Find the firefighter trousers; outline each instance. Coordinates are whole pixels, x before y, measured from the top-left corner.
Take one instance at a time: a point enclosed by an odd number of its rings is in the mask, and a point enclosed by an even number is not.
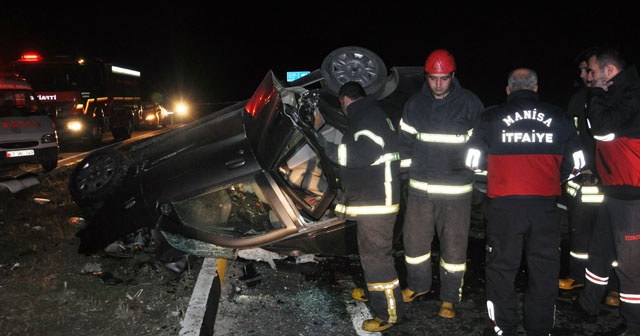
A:
[[[599,203],[594,204],[581,202],[578,197],[582,194],[578,193],[575,198],[570,196],[566,196],[568,209],[569,231],[569,236],[570,250],[568,276],[574,280],[578,284],[585,284],[585,268],[588,262],[588,258],[589,242],[596,224],[597,216],[599,209]]]
[[[369,215],[357,217],[357,238],[360,261],[363,269],[368,299],[375,316],[389,323],[399,323],[405,318],[405,309],[398,277],[392,253],[394,228],[397,214],[390,215]]]
[[[581,291],[578,300],[579,304],[585,311],[591,315],[597,315],[600,310],[602,301],[607,291],[619,291],[619,286],[617,277],[611,265],[615,259],[615,250],[609,218],[606,207],[600,207],[596,223],[589,241],[588,253],[589,258],[584,270],[585,286]]]
[[[616,255],[617,265],[614,269],[618,277],[620,290],[620,304],[619,311],[625,323],[628,330],[636,335],[640,335],[640,269],[639,265],[640,257],[640,200],[626,200],[616,199],[605,196],[601,207],[603,207],[600,215],[607,217],[610,224]]]
[[[501,198],[490,199],[487,210],[486,257],[486,285],[487,307],[489,316],[496,326],[502,330],[504,336],[517,335],[518,318],[518,295],[514,286],[523,257],[528,275],[528,284],[525,292],[523,305],[524,327],[528,336],[549,335],[553,328],[555,320],[555,303],[557,296],[560,265],[560,226],[561,214],[555,197],[523,199]]]
[[[432,284],[432,242],[436,233],[439,241],[440,260],[438,265],[440,278],[440,300],[457,304],[461,300],[463,280],[466,268],[466,264],[471,205],[471,193],[467,199],[444,200],[440,199],[436,200],[410,193],[407,198],[407,202],[403,227],[403,239],[408,288],[416,292],[430,292]]]

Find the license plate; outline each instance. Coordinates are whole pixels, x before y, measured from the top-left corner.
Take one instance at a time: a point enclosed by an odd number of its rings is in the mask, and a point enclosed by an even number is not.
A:
[[[8,158],[18,157],[31,156],[35,155],[35,154],[34,150],[30,150],[25,150],[11,151],[7,151],[6,156]]]

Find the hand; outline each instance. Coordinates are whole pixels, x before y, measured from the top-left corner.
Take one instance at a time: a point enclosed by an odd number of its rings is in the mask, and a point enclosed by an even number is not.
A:
[[[476,149],[470,148],[467,153],[465,164],[466,167],[474,172],[479,171],[479,163],[481,155],[480,151]]]
[[[592,86],[602,88],[606,93],[608,90],[609,86],[613,85],[613,81],[609,81],[605,78],[601,78],[593,81],[592,82]]]
[[[592,186],[597,184],[598,183],[598,179],[595,175],[589,174],[580,174],[580,175],[577,182],[582,186]]]

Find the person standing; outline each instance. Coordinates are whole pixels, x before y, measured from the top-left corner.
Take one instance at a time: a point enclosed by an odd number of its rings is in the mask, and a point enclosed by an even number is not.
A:
[[[585,115],[586,103],[586,97],[590,84],[587,61],[589,57],[595,53],[596,48],[588,48],[578,55],[577,59],[581,86],[570,98],[567,111],[578,131],[585,155],[586,165],[584,170],[574,179],[567,181],[564,189],[568,207],[570,231],[569,235],[570,245],[568,277],[559,280],[559,288],[563,290],[581,288],[577,301],[579,312],[587,322],[596,322],[603,296],[604,303],[610,306],[618,307],[620,303],[619,299],[617,278],[611,266],[615,258],[615,253],[611,236],[606,232],[610,229],[605,217],[598,222],[598,214],[604,195],[601,189],[601,183],[595,168],[595,141],[592,135]],[[596,251],[599,256],[604,256],[608,250],[607,258],[590,258],[590,251]],[[598,276],[593,276],[595,270],[601,270]],[[585,279],[600,279],[595,281],[585,281]],[[592,275],[585,278],[585,273]]]
[[[604,196],[599,216],[605,218],[609,224],[616,252],[617,267],[615,269],[619,281],[620,313],[628,330],[623,335],[640,335],[640,268],[638,264],[640,260],[640,78],[634,65],[628,65],[618,49],[610,48],[602,48],[588,58],[588,71],[592,85],[587,94],[587,107],[586,114],[591,126],[591,132],[596,142],[596,169],[602,181]],[[597,277],[597,274],[609,274],[604,270],[589,270],[586,274],[588,281],[605,282],[607,277]],[[590,250],[590,258],[599,258],[599,255],[592,255]]]
[[[538,75],[532,68],[518,68],[509,72],[506,103],[487,109],[483,114],[468,143],[468,152],[465,164],[470,170],[477,171],[486,163],[487,177],[487,195],[490,199],[487,209],[486,256],[485,262],[487,310],[497,335],[511,336],[517,335],[518,321],[518,297],[514,283],[523,258],[527,268],[528,284],[524,297],[524,328],[529,336],[550,335],[555,321],[555,304],[560,266],[560,225],[561,215],[556,203],[561,196],[561,180],[580,171],[584,165],[584,157],[576,130],[565,112],[560,108],[541,101],[538,96]]]
[[[412,95],[405,104],[400,122],[398,139],[401,157],[401,171],[408,176],[407,199],[403,231],[404,252],[407,275],[407,286],[402,293],[404,302],[411,302],[416,298],[429,292],[432,285],[432,263],[431,254],[433,237],[437,233],[439,241],[440,257],[439,266],[441,307],[438,315],[444,318],[455,318],[454,304],[461,301],[463,280],[466,269],[467,249],[473,187],[473,173],[464,168],[465,144],[484,107],[477,95],[461,86],[455,75],[456,65],[453,55],[448,50],[436,49],[428,56],[425,63],[425,82],[420,91]]]
[[[329,157],[336,157],[339,165],[343,194],[335,208],[336,213],[357,222],[357,241],[360,260],[367,288],[354,288],[352,295],[354,299],[370,303],[375,316],[363,322],[362,329],[371,332],[383,331],[402,321],[405,313],[400,284],[393,258],[392,251],[394,228],[399,208],[400,194],[399,167],[400,163],[397,142],[397,135],[392,123],[373,97],[367,96],[363,87],[354,81],[343,84],[339,90],[338,97],[342,110],[347,117],[348,126],[339,146],[333,146],[318,133],[319,142],[325,149]]]
[[[571,117],[578,132],[585,154],[586,166],[584,171],[580,172],[580,175],[566,182],[564,186],[565,196],[567,203],[569,226],[569,241],[570,245],[569,258],[569,265],[567,277],[559,279],[559,289],[568,290],[584,287],[585,281],[585,269],[588,259],[588,243],[596,221],[598,209],[603,196],[597,187],[597,176],[593,167],[595,151],[595,142],[589,131],[585,115],[586,93],[589,86],[587,67],[587,60],[593,49],[587,49],[580,53],[576,59],[580,73],[579,88],[570,98],[567,109],[567,113]]]

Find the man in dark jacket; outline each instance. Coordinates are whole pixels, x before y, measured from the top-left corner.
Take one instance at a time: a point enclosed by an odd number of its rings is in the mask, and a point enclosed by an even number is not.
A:
[[[595,142],[589,131],[585,115],[586,95],[587,89],[590,85],[588,80],[587,61],[591,51],[588,49],[581,53],[576,59],[580,75],[578,90],[570,97],[567,112],[572,119],[577,130],[585,152],[586,164],[585,170],[577,178],[567,181],[564,187],[568,215],[569,229],[569,241],[570,247],[568,255],[568,267],[567,277],[559,279],[559,288],[565,290],[577,289],[584,286],[584,271],[588,258],[588,244],[597,216],[598,209],[603,196],[597,187],[597,177],[594,166]]]
[[[611,227],[608,231],[612,234],[617,258],[617,266],[615,270],[619,281],[620,313],[624,320],[628,330],[624,335],[640,335],[640,237],[640,80],[635,66],[628,66],[618,50],[609,48],[602,48],[588,59],[588,70],[592,86],[587,94],[587,107],[586,114],[591,126],[591,132],[596,140],[596,169],[602,181],[605,196],[600,209],[599,217],[605,218]],[[602,285],[606,284],[608,277],[599,275],[608,275],[607,269],[592,269],[588,267],[586,272],[587,282]],[[589,250],[589,258],[599,258],[604,257]]]
[[[465,144],[484,107],[477,95],[462,87],[455,76],[456,65],[453,56],[446,50],[440,49],[432,52],[425,61],[425,82],[421,90],[410,97],[405,105],[400,123],[399,146],[402,160],[400,169],[408,173],[408,193],[403,231],[403,238],[408,287],[403,290],[403,300],[409,302],[430,291],[432,283],[432,266],[431,251],[433,238],[437,232],[439,242],[440,298],[442,302],[439,315],[444,318],[455,318],[454,304],[461,301],[463,279],[466,268],[467,248],[471,214],[471,200],[473,192],[473,173],[464,168]]]
[[[584,170],[574,179],[567,181],[564,187],[568,210],[570,247],[568,277],[559,280],[559,289],[570,290],[583,287],[579,292],[579,313],[588,322],[596,322],[598,313],[601,309],[602,298],[605,297],[604,303],[610,306],[618,307],[620,303],[619,299],[617,278],[611,266],[615,258],[613,242],[609,234],[602,234],[608,231],[609,225],[604,217],[598,223],[598,214],[604,195],[602,191],[602,185],[595,168],[595,140],[592,136],[586,116],[586,97],[591,85],[589,78],[587,61],[590,56],[594,54],[596,48],[587,48],[578,56],[577,61],[582,85],[570,98],[567,111],[577,129],[584,150],[586,165]],[[585,281],[585,271],[592,272],[596,269],[609,271],[597,275],[601,280],[596,283],[589,281]],[[599,257],[595,259],[589,257],[590,249],[602,257],[608,251],[610,256],[606,259]],[[602,263],[601,266],[594,263]]]
[[[560,266],[560,212],[556,203],[561,193],[561,181],[572,173],[578,173],[584,165],[584,157],[576,130],[563,110],[538,99],[538,81],[536,71],[525,68],[517,68],[510,73],[506,90],[508,97],[506,103],[485,110],[468,143],[466,166],[473,170],[481,169],[481,162],[486,162],[487,178],[487,195],[490,199],[487,209],[486,258],[486,292],[488,313],[496,334],[507,336],[517,335],[518,321],[518,300],[514,283],[524,254],[528,277],[528,285],[524,299],[524,328],[529,336],[550,336],[555,320],[555,305]]]
[[[400,196],[399,167],[400,162],[397,144],[397,136],[392,123],[373,97],[367,97],[362,86],[356,82],[347,82],[340,89],[338,95],[342,110],[347,116],[348,126],[337,149],[319,135],[320,142],[328,153],[328,157],[337,157],[338,161],[343,192],[342,198],[336,206],[335,212],[344,215],[347,220],[357,221],[357,237],[360,260],[367,286],[366,290],[361,288],[354,289],[352,295],[354,299],[365,302],[369,301],[375,317],[364,321],[362,328],[367,331],[374,332],[383,331],[403,320],[405,311],[400,285],[393,258],[392,251],[394,228],[399,207]]]

